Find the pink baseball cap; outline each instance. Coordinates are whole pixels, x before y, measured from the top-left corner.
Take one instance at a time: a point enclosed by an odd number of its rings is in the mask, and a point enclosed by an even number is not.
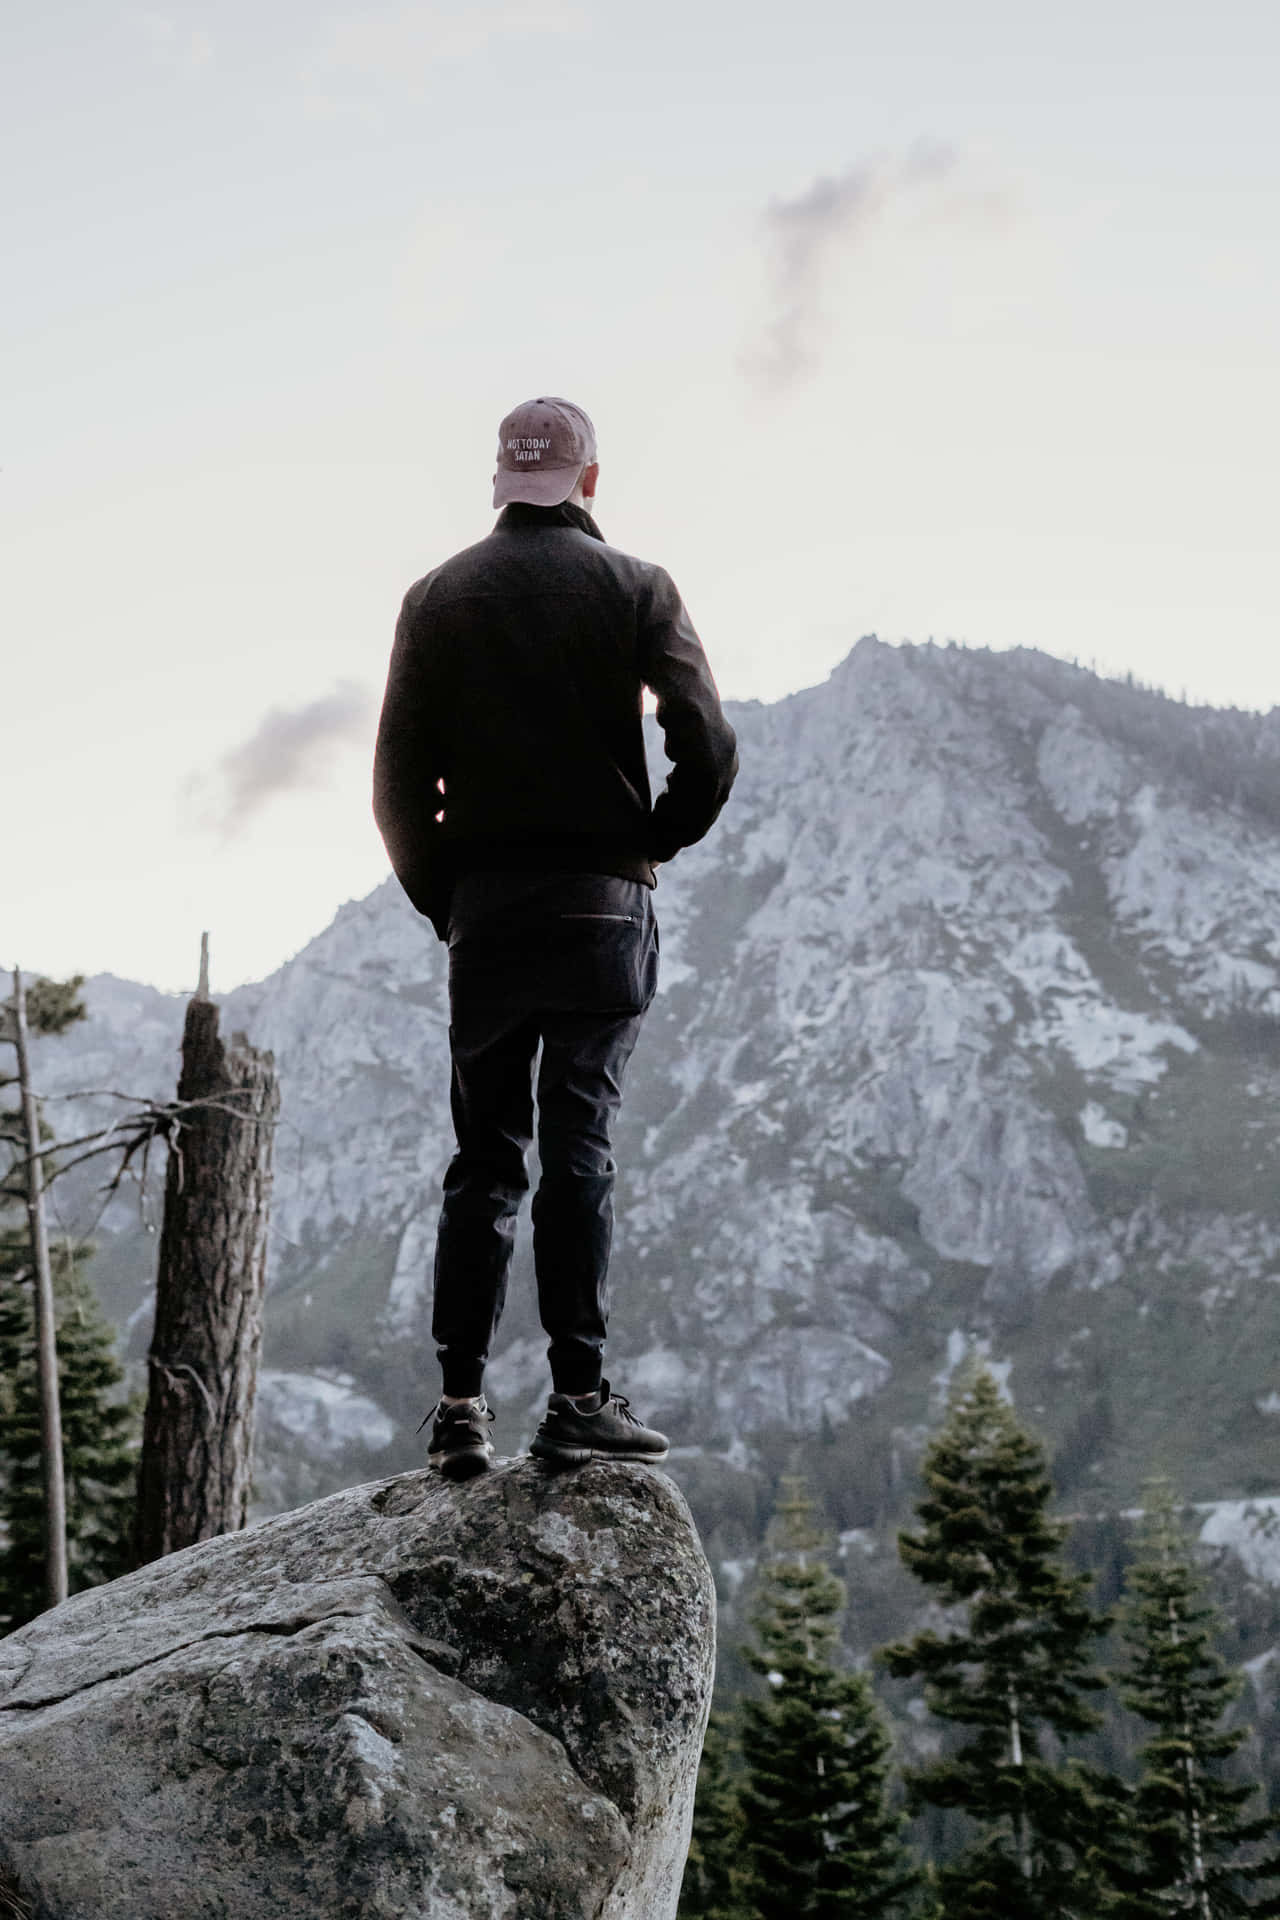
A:
[[[562,503],[571,494],[584,467],[597,459],[595,430],[589,416],[578,406],[561,398],[548,396],[531,400],[513,409],[501,422],[493,500],[495,508],[518,502],[549,506]]]

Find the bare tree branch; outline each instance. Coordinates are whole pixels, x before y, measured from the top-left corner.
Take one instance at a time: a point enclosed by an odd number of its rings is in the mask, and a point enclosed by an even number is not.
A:
[[[50,1180],[95,1155],[126,1145],[126,1160],[144,1143],[162,1134],[171,1146],[186,1116],[199,1110],[223,1112],[248,1124],[274,1126],[275,1119],[246,1112],[242,1106],[214,1097],[203,1097],[188,1101],[152,1103],[137,1096],[120,1095],[115,1097],[139,1101],[142,1111],[70,1140],[44,1142],[34,1153],[14,1157],[8,1171],[85,1145],[91,1149],[71,1161],[55,1167],[49,1176]]]

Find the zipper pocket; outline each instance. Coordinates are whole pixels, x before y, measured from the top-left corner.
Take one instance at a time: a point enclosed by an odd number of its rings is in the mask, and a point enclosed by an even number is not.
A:
[[[639,925],[639,917],[625,914],[609,913],[564,913],[558,916],[562,920],[606,922],[634,925]]]

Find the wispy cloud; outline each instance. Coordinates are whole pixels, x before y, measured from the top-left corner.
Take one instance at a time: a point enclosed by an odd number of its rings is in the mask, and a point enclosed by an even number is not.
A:
[[[315,109],[334,111],[357,109],[372,93],[415,91],[418,78],[440,63],[465,58],[501,41],[574,34],[586,28],[590,17],[582,0],[469,0],[466,6],[431,0],[427,3],[351,13],[328,24],[304,63],[302,78],[307,103]]]
[[[769,261],[770,313],[760,335],[744,357],[744,371],[766,387],[785,388],[813,373],[820,364],[827,326],[826,297],[830,278],[839,264],[858,251],[870,234],[890,213],[911,208],[938,217],[960,219],[989,218],[1000,205],[998,197],[963,183],[958,154],[945,143],[919,142],[901,160],[868,162],[835,176],[822,176],[796,198],[774,202],[762,216]]]
[[[159,10],[137,9],[130,15],[131,23],[156,64],[173,69],[189,71],[208,65],[213,60],[214,46],[211,34],[202,26],[176,20],[171,14]]]
[[[352,682],[341,682],[327,695],[297,708],[272,708],[249,737],[223,755],[214,768],[190,777],[182,792],[189,824],[199,829],[219,831],[226,839],[235,836],[273,797],[301,789],[322,787],[327,783],[335,751],[349,744],[369,742],[375,713],[374,701],[368,690]]]

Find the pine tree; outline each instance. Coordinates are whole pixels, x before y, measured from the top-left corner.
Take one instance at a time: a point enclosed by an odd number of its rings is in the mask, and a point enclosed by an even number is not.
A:
[[[734,1765],[736,1741],[733,1717],[722,1711],[713,1711],[704,1743],[698,1777],[691,1840],[679,1904],[679,1920],[751,1920],[745,1901],[743,1864],[746,1830]]]
[[[61,1249],[55,1268],[58,1355],[67,1497],[69,1586],[72,1592],[109,1580],[128,1569],[140,1404],[121,1398],[123,1374],[115,1353],[114,1338],[80,1269],[87,1250]],[[0,1234],[0,1515],[5,1539],[0,1549],[0,1633],[22,1624],[44,1609],[43,1488],[32,1304],[25,1236],[9,1231]]]
[[[747,1652],[749,1663],[767,1682],[764,1697],[743,1704],[742,1747],[746,1771],[740,1798],[747,1825],[749,1911],[760,1920],[867,1920],[899,1911],[920,1879],[907,1860],[901,1838],[902,1819],[887,1808],[888,1740],[867,1678],[836,1665],[837,1621],[844,1600],[841,1584],[822,1562],[810,1504],[799,1481],[786,1481],[775,1519],[776,1552],[764,1570],[753,1622],[757,1644]]]
[[[28,982],[26,989],[26,1012],[29,1031],[33,1035],[57,1035],[87,1017],[87,1010],[79,995],[84,976],[76,976],[63,983],[39,976]],[[24,1139],[20,1109],[12,1105],[2,1105],[0,1109],[0,1144],[6,1145],[14,1156],[23,1153]],[[0,1207],[20,1203],[25,1193],[25,1181],[11,1163],[0,1178]],[[9,1002],[0,1000],[0,1043],[16,1047],[16,1026],[13,1008]],[[0,1089],[18,1086],[17,1076],[0,1066]],[[13,1056],[0,1055],[0,1064]]]
[[[923,1679],[926,1704],[935,1715],[971,1732],[954,1750],[909,1776],[912,1801],[961,1812],[978,1829],[967,1852],[941,1868],[938,1878],[946,1920],[1041,1920],[1102,1914],[1106,1896],[1092,1853],[1098,1824],[1121,1798],[1119,1785],[1060,1757],[1059,1742],[1093,1728],[1099,1717],[1085,1697],[1104,1683],[1090,1659],[1091,1643],[1105,1626],[1085,1604],[1088,1577],[1071,1575],[1058,1562],[1066,1528],[1049,1520],[1050,1485],[1040,1444],[1022,1428],[988,1368],[979,1367],[962,1376],[953,1389],[946,1422],[925,1455],[919,1531],[900,1534],[902,1561],[958,1617],[945,1633],[930,1629],[882,1651],[890,1673]]]
[[[1167,1481],[1149,1487],[1137,1558],[1127,1576],[1121,1628],[1129,1659],[1120,1680],[1123,1701],[1155,1730],[1139,1754],[1142,1768],[1125,1833],[1131,1857],[1117,1911],[1126,1920],[1162,1920],[1162,1916],[1187,1915],[1193,1920],[1219,1920],[1219,1916],[1280,1916],[1280,1853],[1262,1854],[1263,1843],[1274,1842],[1280,1823],[1274,1815],[1245,1811],[1257,1789],[1253,1784],[1225,1779],[1223,1768],[1248,1735],[1244,1727],[1223,1729],[1222,1718],[1241,1684],[1213,1648],[1221,1626],[1216,1610],[1207,1601]]]
[[[39,1432],[37,1451],[43,1485],[39,1509],[43,1520],[42,1582],[45,1605],[56,1604],[68,1595],[67,1535],[62,1421],[59,1407],[55,1293],[48,1241],[45,1195],[49,1174],[38,1147],[48,1136],[30,1080],[30,1038],[33,1033],[57,1034],[87,1014],[77,995],[81,978],[65,983],[40,980],[25,984],[20,969],[14,968],[12,1000],[0,1005],[0,1041],[12,1047],[16,1072],[0,1074],[0,1089],[17,1088],[17,1104],[0,1106],[0,1144],[6,1148],[6,1165],[0,1180],[0,1210],[15,1201],[25,1205],[34,1308],[36,1401]],[[4,1463],[12,1483],[14,1464]]]

